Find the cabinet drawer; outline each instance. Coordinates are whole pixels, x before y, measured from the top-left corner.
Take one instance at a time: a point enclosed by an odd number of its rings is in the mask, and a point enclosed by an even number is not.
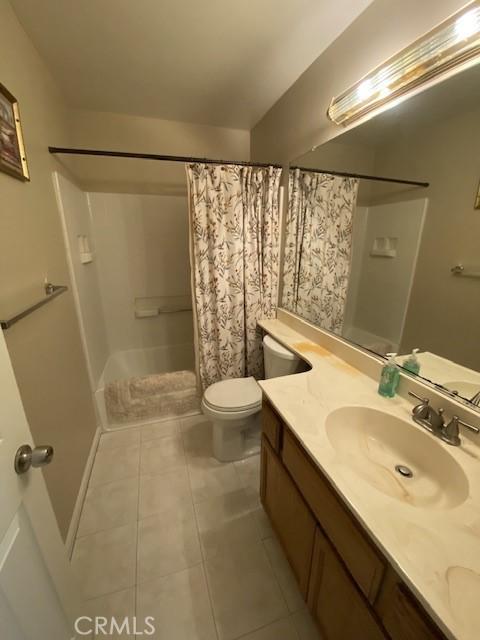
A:
[[[308,601],[309,607],[318,623],[324,640],[386,640],[387,637],[368,604],[361,594],[330,544],[321,532],[317,529]]]
[[[384,626],[392,640],[446,640],[444,635],[436,626],[425,611],[421,607],[414,596],[396,575],[390,570],[386,579],[380,595],[376,609]]]
[[[283,427],[280,419],[268,403],[264,399],[262,407],[261,421],[263,434],[264,434],[273,448],[277,453],[280,452],[281,447],[282,429]]]
[[[270,446],[267,439],[262,437],[262,486],[261,490],[263,503],[272,523],[298,582],[301,593],[306,598],[310,574],[316,525],[314,518],[281,461]]]
[[[385,568],[383,560],[369,541],[333,491],[328,482],[314,465],[289,430],[284,429],[282,456],[285,465],[317,519],[319,523],[342,558],[362,592],[372,604],[375,600]]]

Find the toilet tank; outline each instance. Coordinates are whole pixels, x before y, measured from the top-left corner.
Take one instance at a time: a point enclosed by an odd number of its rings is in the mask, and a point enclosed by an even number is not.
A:
[[[277,342],[271,337],[266,335],[263,340],[265,375],[266,379],[288,375],[298,372],[301,361],[298,357]]]

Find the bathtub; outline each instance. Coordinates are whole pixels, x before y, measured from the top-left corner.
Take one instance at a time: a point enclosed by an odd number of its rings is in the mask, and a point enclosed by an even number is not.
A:
[[[118,351],[111,354],[106,363],[94,395],[96,408],[100,422],[104,430],[113,430],[132,425],[113,425],[108,422],[106,412],[104,392],[106,384],[115,380],[145,376],[157,373],[162,373],[186,370],[194,371],[194,348],[192,343],[163,346],[158,347]]]

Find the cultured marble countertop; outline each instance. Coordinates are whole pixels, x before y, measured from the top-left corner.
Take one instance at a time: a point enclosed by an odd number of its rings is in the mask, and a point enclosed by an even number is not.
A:
[[[312,369],[306,372],[259,382],[267,397],[354,514],[439,626],[449,638],[460,640],[480,640],[480,447],[461,433],[462,445],[456,448],[445,444],[414,423],[411,418],[412,404],[400,397],[386,399],[377,394],[378,381],[374,380],[279,320],[262,320],[259,325],[275,339],[310,363]],[[358,475],[332,446],[325,428],[325,420],[330,412],[344,406],[362,406],[380,410],[403,419],[432,439],[433,445],[440,444],[463,468],[469,483],[469,494],[464,502],[453,508],[412,506],[407,496],[394,498],[377,489]]]

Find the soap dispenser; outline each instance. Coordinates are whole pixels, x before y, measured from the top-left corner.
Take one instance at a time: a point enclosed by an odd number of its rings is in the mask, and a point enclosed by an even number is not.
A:
[[[378,389],[378,393],[383,396],[392,398],[395,396],[400,380],[400,372],[395,360],[397,353],[387,353],[388,360],[382,370]]]
[[[418,348],[414,348],[410,356],[405,359],[402,365],[402,367],[411,373],[418,375],[420,368],[420,363],[417,354],[420,350]]]

